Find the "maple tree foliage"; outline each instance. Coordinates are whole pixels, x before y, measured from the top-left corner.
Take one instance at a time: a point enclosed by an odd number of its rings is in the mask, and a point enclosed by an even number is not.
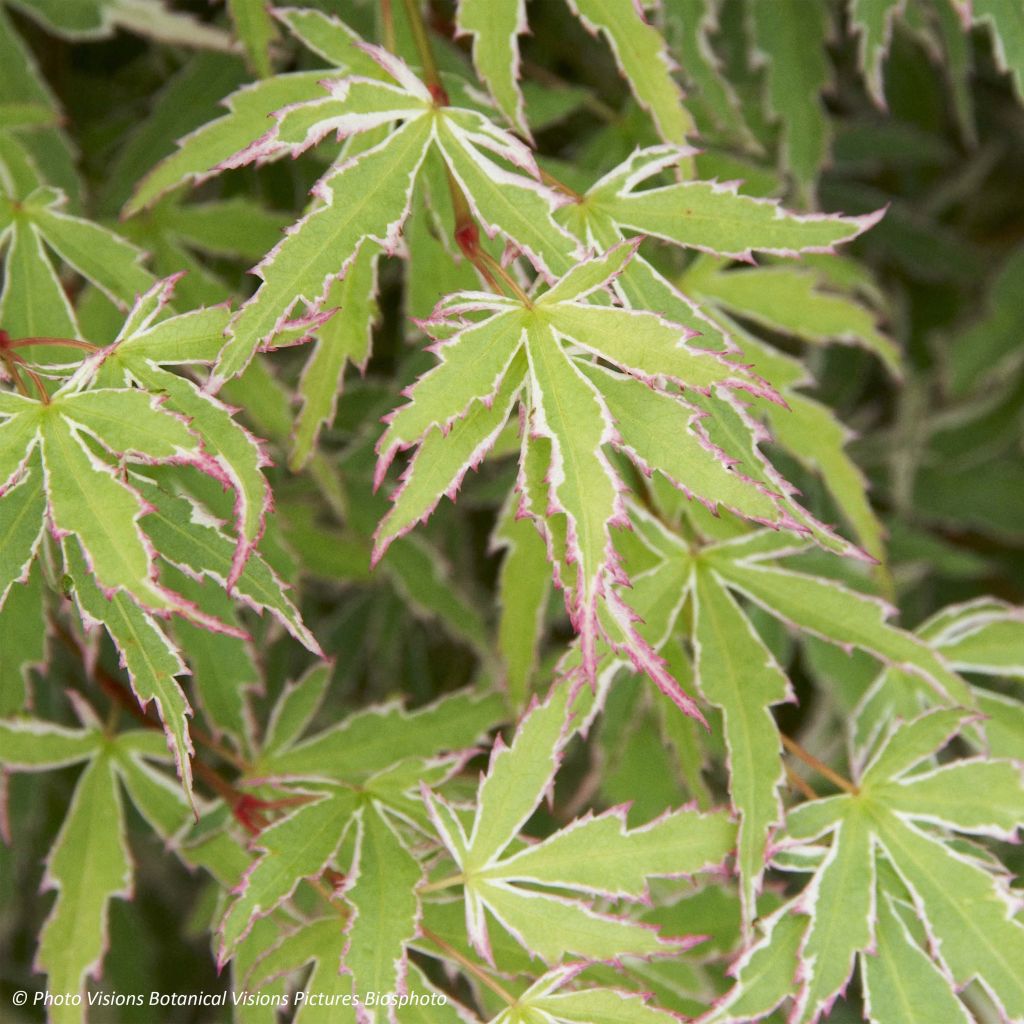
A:
[[[1014,875],[1024,804],[1024,597],[1019,588],[1021,331],[1020,139],[1024,137],[1024,25],[1012,0],[553,0],[284,4],[234,0],[211,10],[159,0],[8,0],[0,5],[0,775],[9,904],[0,935],[31,955],[4,965],[4,986],[32,996],[25,1020],[129,1020],[143,993],[231,989],[211,1020],[531,1024],[867,1020],[875,1024],[1024,1020],[1024,921]],[[176,968],[187,932],[204,935],[192,979]],[[65,76],[44,56],[55,39],[74,57]],[[121,90],[139,98],[103,121],[96,111]],[[1010,128],[999,144],[980,92]]]

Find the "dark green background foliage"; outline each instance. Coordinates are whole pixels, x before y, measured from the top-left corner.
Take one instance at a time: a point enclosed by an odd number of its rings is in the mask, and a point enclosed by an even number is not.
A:
[[[881,560],[876,567],[813,550],[786,564],[853,590],[891,600],[910,633],[948,606],[989,598],[993,634],[950,660],[993,716],[990,749],[1004,759],[1024,755],[1024,18],[1014,0],[976,6],[977,24],[965,30],[956,0],[664,0],[650,11],[679,67],[701,179],[742,180],[741,192],[783,200],[787,209],[885,217],[833,257],[808,255],[802,263],[757,257],[762,268],[806,266],[815,296],[843,299],[829,330],[812,324],[817,308],[794,280],[769,282],[752,301],[715,297],[714,270],[692,249],[645,241],[642,252],[668,278],[732,319],[741,349],[750,342],[798,358],[811,383],[785,381],[795,409],[805,395],[833,412],[800,428],[760,403],[777,441],[762,446],[805,508]],[[575,666],[576,636],[562,602],[546,582],[500,576],[507,541],[540,546],[531,528],[520,534],[505,509],[518,478],[516,421],[500,436],[496,452],[463,482],[457,499],[398,541],[371,571],[373,540],[391,488],[372,489],[381,418],[401,403],[400,392],[436,363],[413,319],[447,292],[482,287],[470,264],[428,232],[424,215],[407,230],[407,252],[381,258],[373,346],[362,375],[349,365],[336,411],[310,453],[296,457],[292,435],[310,345],[263,354],[219,395],[267,443],[273,499],[259,552],[279,575],[330,662],[305,690],[326,686],[307,711],[311,733],[395,698],[414,709],[471,686],[474,709],[453,713],[436,742],[383,716],[371,721],[364,767],[355,740],[332,779],[365,778],[404,756],[469,750],[428,784],[460,807],[471,808],[490,739]],[[225,113],[220,101],[243,84],[271,73],[324,67],[279,25],[261,36],[260,5],[167,0],[181,19],[160,26],[159,7],[92,0],[0,0],[0,189],[17,200],[19,170],[67,193],[66,212],[111,228],[146,252],[154,279],[187,272],[176,286],[174,312],[231,302],[236,306],[255,290],[248,273],[306,208],[308,190],[338,153],[332,140],[298,157],[225,172],[125,217],[133,192],[179,139]],[[297,629],[168,569],[166,579],[206,611],[248,631],[250,643],[205,633],[195,622],[172,620],[193,676],[182,684],[194,707],[195,787],[203,820],[185,837],[124,799],[134,899],[111,899],[108,950],[91,992],[240,990],[252,962],[297,921],[321,916],[324,890],[353,861],[355,827],[304,876],[284,923],[272,914],[249,939],[222,937],[227,894],[247,863],[249,834],[302,804],[288,788],[262,783],[289,755],[259,748],[272,711],[295,680],[319,670]],[[566,748],[550,803],[528,806],[527,836],[546,837],[588,810],[628,803],[631,829],[693,801],[701,811],[729,808],[728,767],[720,704],[703,682],[706,733],[623,664],[587,736]],[[613,59],[562,0],[530,0],[521,78],[536,154],[543,169],[575,191],[661,139]],[[27,716],[77,729],[86,705],[110,734],[141,730],[117,652],[107,636],[85,636],[52,556],[0,613],[0,714],[13,728]],[[707,873],[681,883],[653,866],[652,907],[632,911],[669,935],[708,934],[694,949],[619,972],[591,967],[578,987],[653,991],[661,1008],[696,1018],[730,988],[725,970],[785,904],[778,935],[809,908],[787,903],[806,881],[772,862],[755,908],[734,882]],[[789,678],[798,701],[775,706],[774,720],[842,781],[860,775],[871,744],[860,705],[884,658],[900,660],[880,639],[849,653],[743,600],[757,634]],[[44,1020],[39,1008],[14,1011],[9,996],[43,990],[32,967],[52,895],[40,895],[45,863],[83,769],[18,771],[29,763],[2,752],[7,844],[0,848],[0,1020]],[[504,1005],[463,961],[478,963],[461,922],[462,909],[430,919],[463,959],[408,941],[421,987],[429,980],[490,1021]],[[715,520],[621,459],[616,469],[640,497],[635,516],[663,521],[687,544],[741,535],[746,526],[727,512]],[[425,854],[431,880],[453,874],[411,781],[400,799],[418,802],[386,864],[415,872]],[[125,313],[89,281],[62,268],[83,340],[108,345]],[[439,65],[452,76],[473,80],[469,38],[455,39],[455,4],[428,0],[425,21]],[[701,621],[690,603],[660,648],[675,676],[692,694]],[[383,7],[359,0],[306,0],[372,41],[386,43]],[[159,486],[182,488],[230,524],[231,497],[211,480],[175,466],[153,469]],[[515,995],[545,972],[491,922],[498,976]],[[231,1009],[91,1011],[104,1024],[232,1020]],[[1004,827],[954,848],[995,871],[1024,866]],[[787,810],[837,790],[834,778],[788,756]],[[832,1008],[798,1005],[800,1019],[863,1020],[863,973]],[[865,51],[854,22],[892,15],[890,46]],[[999,1019],[990,990],[971,982],[962,1005],[979,1023]],[[397,52],[421,66],[402,0],[393,3]],[[906,894],[881,908],[928,948]],[[896,696],[876,713],[884,722],[909,719],[929,705]],[[359,842],[397,827],[367,802]],[[989,749],[965,728],[940,761]],[[904,891],[887,861],[880,867],[879,900]],[[652,564],[651,550],[616,539],[629,566]],[[821,607],[834,622],[854,622],[866,606]],[[841,423],[851,431],[845,452],[867,477],[870,509],[852,463],[843,461]],[[24,589],[43,587],[47,634]],[[771,49],[773,22],[801,29]],[[980,8],[1001,11],[999,46]],[[784,1020],[767,996],[753,1019]],[[272,1011],[241,1009],[242,1023],[273,1020]],[[802,837],[822,857],[825,827]],[[525,611],[542,604],[537,639]],[[232,969],[218,973],[216,958],[238,953]]]

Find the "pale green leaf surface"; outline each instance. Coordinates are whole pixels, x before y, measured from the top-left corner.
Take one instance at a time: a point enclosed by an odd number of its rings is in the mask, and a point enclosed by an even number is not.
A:
[[[125,215],[130,216],[155,202],[160,196],[186,182],[198,183],[215,172],[218,166],[266,133],[269,114],[288,105],[323,96],[322,71],[307,71],[276,76],[244,87],[222,101],[229,109],[227,114],[201,127],[181,140],[177,151],[157,164],[139,184],[133,197],[125,207]]]
[[[229,579],[235,551],[235,544],[218,529],[201,520],[187,499],[171,495],[137,476],[135,481],[150,507],[145,520],[146,531],[166,559],[182,568],[206,575],[223,584]],[[236,591],[245,602],[258,609],[270,611],[295,638],[314,654],[320,654],[319,646],[285,591],[283,583],[259,552],[251,552],[236,582]]]
[[[735,845],[735,828],[724,813],[704,814],[689,810],[679,810],[661,817],[641,828],[627,830],[623,814],[616,811],[577,820],[537,845],[529,846],[480,873],[488,879],[516,880],[618,897],[642,899],[647,891],[646,879],[650,877],[674,877],[706,871],[721,863]]]
[[[392,495],[393,505],[379,526],[375,538],[375,557],[379,557],[388,544],[428,516],[445,494],[453,498],[467,471],[477,466],[491,448],[509,416],[521,390],[526,372],[526,358],[520,355],[513,360],[490,404],[475,401],[463,416],[453,422],[447,432],[435,426],[429,430],[404,473],[401,485]]]
[[[220,925],[220,963],[225,962],[249,932],[255,919],[264,917],[292,894],[301,880],[318,876],[334,856],[352,822],[358,803],[358,795],[348,790],[336,790],[318,796],[260,833],[258,845],[263,853],[247,872],[238,896],[228,909]]]
[[[906,0],[851,0],[849,6],[851,27],[860,37],[858,51],[860,67],[865,77],[869,92],[877,105],[884,109],[886,104],[882,74],[882,66],[888,52],[896,16],[905,5]]]
[[[301,220],[256,268],[262,282],[255,295],[240,308],[231,321],[231,338],[221,354],[216,377],[223,380],[242,372],[260,346],[268,341],[284,326],[294,306],[301,300],[314,309],[323,301],[330,279],[344,275],[361,246],[370,238],[390,250],[408,213],[413,183],[424,157],[433,126],[427,116],[405,123],[381,144],[329,172],[316,188],[322,202]]]
[[[966,685],[933,650],[915,636],[886,623],[883,604],[862,596],[838,583],[783,569],[716,559],[714,565],[730,585],[753,599],[772,614],[835,643],[859,648],[888,664],[894,664],[923,677],[946,699],[969,706],[973,703]]]
[[[462,691],[413,712],[407,712],[394,705],[357,712],[339,725],[284,751],[264,755],[256,762],[260,775],[319,778],[346,781],[358,780],[395,762],[398,757],[431,756],[444,750],[460,750],[470,746],[506,717],[503,702],[497,694],[484,696]]]
[[[505,170],[482,153],[471,136],[452,119],[446,117],[438,124],[436,142],[451,172],[465,193],[476,216],[491,235],[499,231],[508,236],[546,277],[558,277],[570,270],[577,254],[578,244],[552,217],[556,196],[537,181]]]
[[[312,454],[321,430],[332,423],[341,389],[345,368],[349,362],[363,371],[370,355],[373,326],[379,313],[376,301],[378,264],[381,253],[372,243],[360,249],[352,266],[344,278],[332,284],[325,301],[325,308],[338,308],[338,312],[319,328],[313,352],[298,383],[303,406],[297,416],[289,465],[294,471],[305,466]]]
[[[824,288],[821,276],[814,272],[787,266],[770,266],[721,272],[702,273],[697,280],[687,279],[695,293],[767,328],[789,334],[812,343],[823,343],[833,340],[861,346],[879,356],[891,372],[898,376],[901,371],[900,354],[893,342],[878,329],[875,313],[854,297]]]
[[[47,859],[44,885],[58,890],[57,900],[41,931],[36,963],[45,974],[53,992],[81,994],[86,974],[99,968],[108,944],[108,902],[115,897],[129,898],[132,893],[132,867],[126,840],[120,794],[107,756],[99,756],[82,772],[60,830]],[[67,1004],[52,1011],[50,1020],[62,1024],[84,1020],[81,1008]]]
[[[873,1024],[934,1024],[939,1021],[955,1024],[971,1024],[971,1018],[931,956],[916,943],[887,895],[880,893],[875,933],[876,949],[874,955],[862,956],[862,978],[865,994],[867,1017]]]
[[[42,473],[38,454],[33,452],[18,484],[5,491],[0,499],[0,609],[5,608],[10,587],[17,582],[25,580],[37,550],[45,524],[46,507]],[[15,446],[25,439],[26,430],[19,430],[20,424],[14,420],[16,437],[10,439]],[[7,431],[0,427],[0,444],[7,445],[11,431]],[[18,454],[17,447],[12,447],[12,454]],[[0,466],[0,477],[5,470]]]
[[[782,812],[779,790],[783,780],[780,737],[770,707],[790,698],[790,683],[754,628],[713,572],[700,567],[695,575],[694,594],[696,665],[698,685],[705,698],[722,709],[730,772],[729,785],[732,802],[741,817],[737,855],[744,912],[748,923],[756,914],[756,898],[763,874],[767,842],[772,830],[780,823]]]
[[[47,662],[47,640],[46,609],[41,569],[38,565],[32,569],[27,582],[13,585],[7,594],[0,612],[0,651],[4,652],[0,660],[0,717],[17,714],[25,707],[28,690],[28,671],[32,668],[42,668]]]
[[[373,803],[364,806],[361,818],[358,873],[352,886],[346,892],[346,900],[356,908],[344,962],[353,975],[355,990],[359,993],[400,991],[406,972],[406,944],[416,936],[419,911],[419,900],[415,890],[422,877],[422,869],[400,838],[394,826]]]
[[[614,437],[610,414],[599,393],[570,358],[549,328],[539,325],[528,330],[527,350],[530,367],[530,382],[534,408],[532,429],[552,442],[552,470],[549,481],[549,495],[553,508],[567,515],[569,560],[575,564],[577,583],[570,608],[575,623],[581,635],[585,670],[592,673],[596,635],[596,607],[599,584],[612,556],[610,524],[621,517],[620,485],[602,447]]]
[[[630,0],[569,0],[570,6],[592,33],[602,32],[608,39],[620,70],[640,104],[651,114],[660,136],[668,142],[683,143],[687,134],[695,130],[692,118],[683,105],[681,91],[672,76],[673,65],[662,35],[652,26],[646,23],[640,9]]]
[[[568,686],[562,685],[549,696],[545,703],[534,706],[519,723],[511,747],[495,744],[487,772],[478,791],[477,810],[462,868],[468,873],[476,872],[491,864],[516,835],[537,806],[551,782],[557,769],[561,744],[569,737],[567,715]]]
[[[1018,967],[1024,960],[1024,926],[1012,919],[1010,900],[992,875],[890,813],[875,821],[879,838],[896,870],[914,898],[915,907],[933,940],[933,948],[959,988],[973,977],[980,977],[1010,1019],[1024,1016],[1024,977]]]
[[[760,1021],[792,993],[799,962],[799,951],[808,925],[802,916],[790,913],[788,905],[774,913],[765,923],[765,936],[744,954],[731,969],[736,982],[725,998],[700,1020],[701,1024],[731,1024],[735,1022]]]
[[[460,33],[472,35],[472,60],[479,76],[486,85],[502,113],[521,134],[528,135],[523,96],[518,83],[519,73],[519,57],[518,36],[527,30],[525,0],[496,4],[487,0],[460,0],[457,10],[457,27]]]
[[[558,963],[569,952],[592,960],[612,960],[624,955],[647,956],[671,954],[675,948],[672,942],[661,939],[654,929],[626,919],[600,915],[582,904],[491,882],[481,882],[478,887],[480,897],[498,920],[525,948],[548,964]]]
[[[803,1022],[816,1020],[845,985],[853,970],[855,955],[872,945],[875,908],[875,871],[871,824],[866,811],[852,802],[833,836],[829,854],[808,890],[801,897],[801,905],[814,912],[801,948],[804,976],[794,1019]]]
[[[75,730],[33,718],[6,718],[0,721],[0,763],[9,768],[28,771],[43,770],[74,764],[93,757],[100,746],[102,737],[93,730]]]
[[[267,78],[271,73],[270,47],[275,37],[274,25],[268,9],[263,0],[228,0],[228,7],[236,33],[245,48],[249,62],[261,78]]]
[[[91,577],[88,566],[77,543],[70,540],[63,545],[66,570],[73,580],[74,597],[86,621],[102,623],[117,648],[134,692],[143,708],[153,700],[166,731],[168,744],[174,756],[179,776],[187,793],[191,796],[192,776],[190,759],[194,751],[188,731],[187,716],[191,715],[191,708],[176,678],[188,671],[177,650],[153,618],[121,592],[107,598]]]
[[[595,207],[623,227],[679,244],[736,259],[749,260],[754,250],[789,257],[801,252],[830,252],[835,245],[851,240],[877,222],[878,214],[861,217],[843,217],[836,215],[803,215],[786,211],[773,200],[763,200],[740,194],[733,187],[711,182],[691,181],[648,189],[595,197]]]

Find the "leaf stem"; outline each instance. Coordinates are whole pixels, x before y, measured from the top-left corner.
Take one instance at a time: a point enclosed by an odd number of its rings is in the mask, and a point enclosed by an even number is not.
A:
[[[784,746],[789,752],[839,788],[852,795],[859,795],[858,787],[803,748],[799,743],[788,736],[780,733],[781,739]]]
[[[422,62],[425,81],[438,106],[447,106],[449,101],[442,83],[418,0],[404,0],[416,47]]]
[[[385,48],[390,52],[394,53],[396,49],[396,40],[393,11],[391,0],[381,0],[381,12],[383,43]]]
[[[803,777],[798,774],[789,764],[785,764],[784,767],[787,778],[794,788],[800,792],[807,800],[815,800],[819,798],[815,791]]]
[[[511,1006],[517,1002],[517,998],[484,970],[429,929],[421,926],[422,935],[436,946],[478,980]]]
[[[423,893],[428,893],[447,889],[463,883],[465,879],[463,874],[457,873],[446,877],[434,882],[424,884],[418,887],[418,892]]]

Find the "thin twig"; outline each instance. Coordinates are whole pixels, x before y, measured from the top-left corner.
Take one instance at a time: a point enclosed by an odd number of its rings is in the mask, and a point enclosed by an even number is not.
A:
[[[797,742],[785,734],[780,734],[782,742],[787,750],[836,786],[852,795],[859,795],[858,787],[807,751]]]
[[[510,1005],[514,1005],[517,1001],[516,997],[478,965],[474,963],[440,937],[429,929],[421,927],[422,935],[440,949],[448,956],[457,962],[489,989]]]

